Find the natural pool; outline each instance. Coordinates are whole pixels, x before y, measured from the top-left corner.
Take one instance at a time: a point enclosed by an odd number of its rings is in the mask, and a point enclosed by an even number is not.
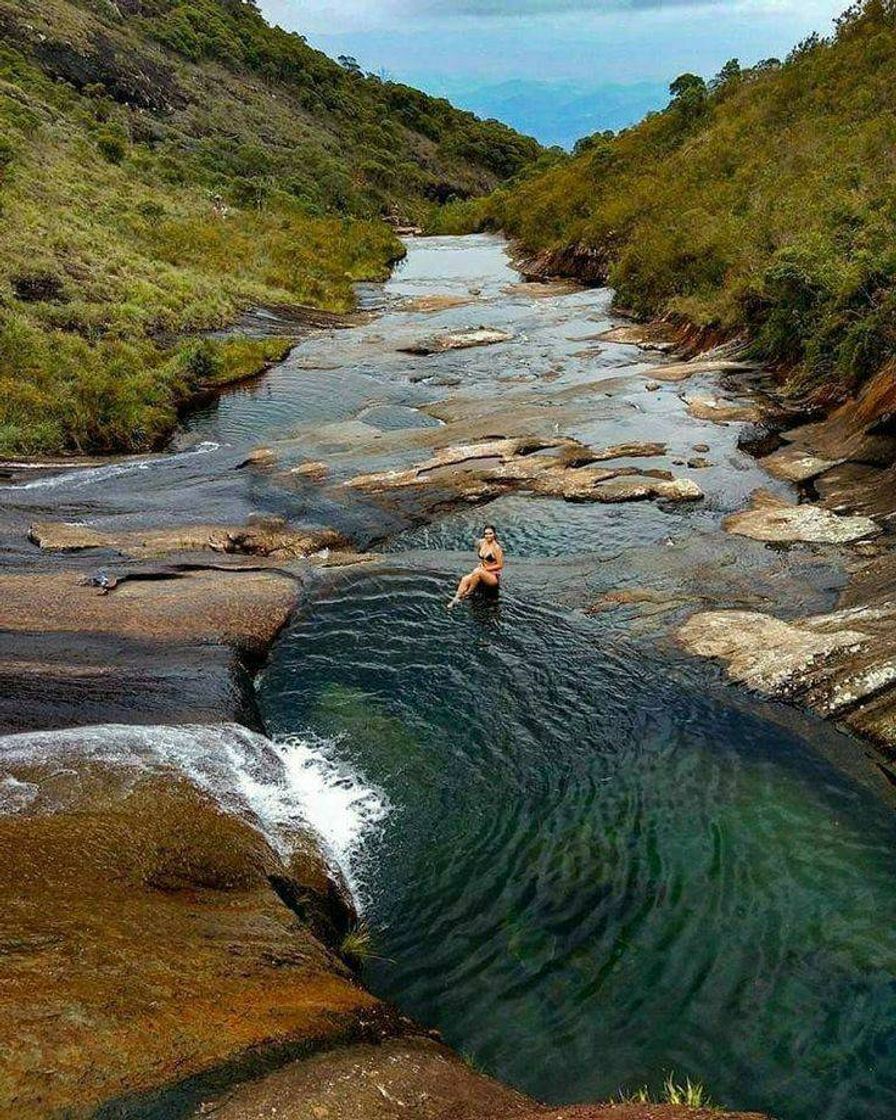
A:
[[[366,913],[382,958],[368,965],[367,981],[495,1074],[544,1099],[561,1102],[604,1097],[646,1083],[658,1088],[665,1070],[701,1080],[720,1103],[765,1109],[784,1120],[882,1118],[896,1113],[896,886],[891,868],[896,826],[891,809],[819,753],[816,744],[832,734],[812,720],[791,719],[789,728],[761,704],[737,704],[723,687],[707,687],[705,669],[611,640],[600,623],[511,597],[449,617],[444,610],[444,578],[400,571],[343,577],[282,636],[260,690],[264,713],[273,734],[313,731],[330,739],[335,757],[385,792],[393,808],[361,859]]]

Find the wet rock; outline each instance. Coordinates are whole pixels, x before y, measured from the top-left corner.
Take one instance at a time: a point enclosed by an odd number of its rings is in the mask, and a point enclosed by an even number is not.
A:
[[[632,588],[608,591],[586,609],[585,614],[594,615],[626,608],[635,608],[640,615],[652,616],[665,614],[678,609],[693,601],[692,597],[682,594],[642,588]]]
[[[3,909],[4,1009],[0,1029],[4,1058],[0,1111],[4,1116],[88,1116],[97,1108],[174,1086],[190,1077],[246,1061],[246,1054],[280,1046],[321,1045],[364,1034],[364,1020],[389,1017],[356,983],[334,950],[312,931],[313,911],[332,913],[334,881],[316,844],[308,835],[287,864],[248,816],[226,808],[167,762],[152,740],[166,729],[104,729],[2,740],[2,765],[6,815],[0,816],[0,903]],[[206,767],[246,748],[249,732],[182,732],[170,750],[184,754],[208,736]],[[342,903],[342,928],[352,922],[350,907]],[[325,896],[315,896],[315,884],[329,883]]]
[[[822,506],[835,512],[848,512],[883,519],[890,518],[896,511],[896,467],[882,468],[867,464],[847,462],[834,467],[814,480],[814,486]]]
[[[867,640],[866,632],[848,628],[829,628],[828,616],[791,623],[764,614],[740,611],[697,613],[678,630],[678,637],[688,650],[701,656],[723,659],[732,678],[758,691],[781,696],[794,687],[794,681],[819,661],[835,653],[859,650]]]
[[[825,717],[836,718],[891,751],[896,744],[896,598],[868,606],[845,608],[827,614],[786,622],[767,615],[742,612],[718,612],[695,615],[679,630],[679,638],[692,653],[725,660],[729,676],[760,692],[803,703]]]
[[[808,481],[838,465],[837,461],[820,458],[808,452],[802,446],[790,445],[782,447],[760,460],[762,467],[775,477],[796,483]]]
[[[704,457],[698,456],[690,458],[687,462],[687,466],[692,469],[705,469],[711,467],[712,463]]]
[[[194,1113],[197,1117],[213,1111],[218,1120],[266,1120],[275,1115],[281,1120],[386,1120],[399,1117],[408,1120],[480,1120],[490,1117],[510,1120],[523,1112],[529,1114],[536,1104],[529,1098],[476,1071],[438,1042],[422,1038],[388,1040],[378,1046],[361,1045],[295,1062],[255,1082],[241,1086],[220,1101],[205,1101],[205,1110]]]
[[[602,285],[607,281],[610,263],[610,256],[605,248],[594,247],[581,242],[576,242],[562,247],[543,251],[533,256],[517,259],[514,263],[519,272],[529,280],[539,281],[570,278],[585,284]]]
[[[469,296],[434,295],[411,297],[401,301],[401,311],[424,313],[437,312],[469,305],[474,302],[480,291],[471,289]],[[379,340],[383,342],[383,336],[379,336]]]
[[[803,426],[784,433],[784,438],[799,445],[806,451],[821,458],[837,461],[849,460],[886,467],[896,461],[896,364],[891,362],[872,379],[858,398],[847,401],[823,421]]]
[[[423,356],[441,353],[451,350],[493,345],[509,341],[514,337],[511,333],[501,330],[481,327],[477,328],[441,335],[407,344],[398,348],[400,352]]]
[[[310,461],[291,468],[289,472],[290,475],[305,478],[314,481],[321,481],[329,474],[329,467],[327,463],[322,461]]]
[[[645,389],[649,392],[654,392],[658,391],[661,387],[660,383],[656,381],[651,381],[646,384]]]
[[[259,466],[263,467],[275,464],[277,460],[276,454],[271,448],[257,448],[251,452],[239,466],[241,467],[250,466]]]
[[[326,547],[337,547],[346,543],[344,537],[332,530],[318,530],[310,532],[292,532],[283,520],[260,517],[241,527],[231,527],[211,525],[189,525],[173,529],[104,532],[83,524],[60,522],[34,522],[29,529],[29,539],[45,551],[77,551],[89,549],[108,549],[130,556],[150,555],[161,556],[175,553],[209,551],[268,557],[281,560],[302,557]]]
[[[643,350],[663,352],[673,347],[676,334],[670,325],[660,322],[629,323],[616,326],[593,336],[598,340],[610,343],[634,345]]]
[[[708,360],[697,359],[687,361],[656,365],[650,371],[650,377],[658,381],[675,383],[683,381],[697,375],[752,371],[754,367],[740,362],[720,359],[716,360]]]
[[[705,443],[697,443],[692,446],[692,450],[699,453],[705,453],[710,451],[710,446]]]
[[[842,517],[812,504],[791,505],[776,496],[760,490],[754,496],[749,510],[730,515],[724,522],[725,531],[757,540],[772,542],[792,542],[801,541],[825,544],[846,544],[878,535],[882,531],[874,521],[866,517]]]
[[[687,411],[694,419],[707,420],[717,423],[740,422],[755,422],[760,419],[761,413],[758,407],[750,405],[741,405],[718,398],[711,398],[695,397],[687,400]]]
[[[443,505],[450,493],[454,499],[481,500],[524,486],[539,493],[575,501],[617,502],[659,498],[675,501],[699,499],[704,495],[691,480],[675,479],[667,472],[642,472],[633,467],[603,468],[598,464],[615,459],[663,454],[665,444],[621,444],[601,449],[591,449],[577,441],[558,437],[554,441],[534,437],[490,440],[440,449],[432,458],[412,468],[356,476],[344,485],[375,494],[387,494],[413,488],[420,494],[425,488],[433,491],[433,500]]]
[[[261,725],[251,676],[236,654],[228,648],[195,643],[123,642],[118,636],[87,633],[42,633],[0,631],[0,734],[111,722],[126,724],[174,724],[234,721],[260,730]]]
[[[645,498],[659,498],[672,502],[701,500],[704,496],[699,486],[690,479],[681,479],[659,480],[642,476],[638,478],[618,478],[595,488],[595,500],[603,502],[616,502],[638,500]]]

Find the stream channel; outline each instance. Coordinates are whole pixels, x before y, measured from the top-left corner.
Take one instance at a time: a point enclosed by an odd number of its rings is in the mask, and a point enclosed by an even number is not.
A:
[[[259,704],[271,737],[310,745],[339,795],[327,804],[352,820],[329,823],[374,937],[364,981],[488,1071],[547,1102],[595,1100],[646,1084],[658,1092],[667,1073],[700,1080],[718,1104],[765,1110],[782,1120],[882,1120],[896,1115],[896,816],[863,744],[808,716],[727,685],[717,666],[685,656],[671,640],[673,625],[706,602],[796,615],[830,608],[845,578],[838,555],[821,548],[774,549],[726,534],[720,522],[760,486],[790,494],[738,446],[739,429],[689,418],[682,396],[719,388],[709,375],[645,390],[659,356],[593,338],[612,325],[609,291],[522,285],[498,237],[416,239],[388,285],[365,291],[369,323],[313,335],[265,377],[227,392],[186,418],[170,456],[83,473],[18,499],[93,511],[96,524],[134,527],[165,514],[204,520],[262,510],[309,526],[330,525],[385,556],[379,563],[323,571],[274,648],[258,683]],[[435,402],[455,400],[454,418],[494,412],[497,435],[515,433],[515,417],[545,414],[558,431],[596,447],[636,440],[665,442],[667,454],[635,463],[694,478],[706,494],[700,503],[575,503],[518,492],[423,520],[396,502],[334,497],[334,485],[361,472],[403,468],[427,458],[412,436],[442,424]],[[472,565],[473,540],[486,522],[495,524],[508,556],[500,598],[444,609],[458,576]],[[326,461],[331,485],[283,484],[260,469],[233,470],[251,446],[278,448],[280,462]],[[420,357],[398,351],[403,341],[481,325],[511,332],[507,343]],[[611,593],[649,588],[653,596],[589,614],[586,609]],[[709,467],[669,467],[703,442]]]

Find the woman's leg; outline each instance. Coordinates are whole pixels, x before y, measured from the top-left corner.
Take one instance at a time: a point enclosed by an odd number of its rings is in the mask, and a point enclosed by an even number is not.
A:
[[[455,595],[448,606],[452,606],[469,596],[478,584],[481,577],[481,569],[477,568],[472,572],[462,578],[460,581]]]

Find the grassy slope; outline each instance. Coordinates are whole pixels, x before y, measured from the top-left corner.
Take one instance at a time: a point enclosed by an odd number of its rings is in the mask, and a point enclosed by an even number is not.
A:
[[[173,334],[219,325],[251,303],[302,303],[339,311],[351,307],[353,279],[382,277],[401,247],[379,216],[390,210],[420,218],[437,200],[487,191],[537,153],[537,145],[494,122],[483,122],[415,91],[348,72],[294,36],[267,26],[252,5],[229,0],[82,0],[0,0],[0,454],[93,450],[137,450],[157,445],[174,423],[177,405],[198,385],[248,372],[272,356],[278,344],[171,345]],[[226,218],[216,212],[216,195],[227,208]]]
[[[790,390],[821,403],[839,399],[891,358],[896,340],[896,116],[892,114],[893,75],[896,70],[896,5],[874,1],[849,10],[832,40],[803,43],[783,65],[764,66],[715,84],[704,97],[674,99],[669,108],[614,138],[596,137],[581,155],[496,194],[483,206],[454,207],[453,222],[498,222],[532,251],[558,255],[576,245],[595,249],[606,257],[619,304],[643,316],[678,314],[693,322],[752,337],[758,354],[790,370]]]

